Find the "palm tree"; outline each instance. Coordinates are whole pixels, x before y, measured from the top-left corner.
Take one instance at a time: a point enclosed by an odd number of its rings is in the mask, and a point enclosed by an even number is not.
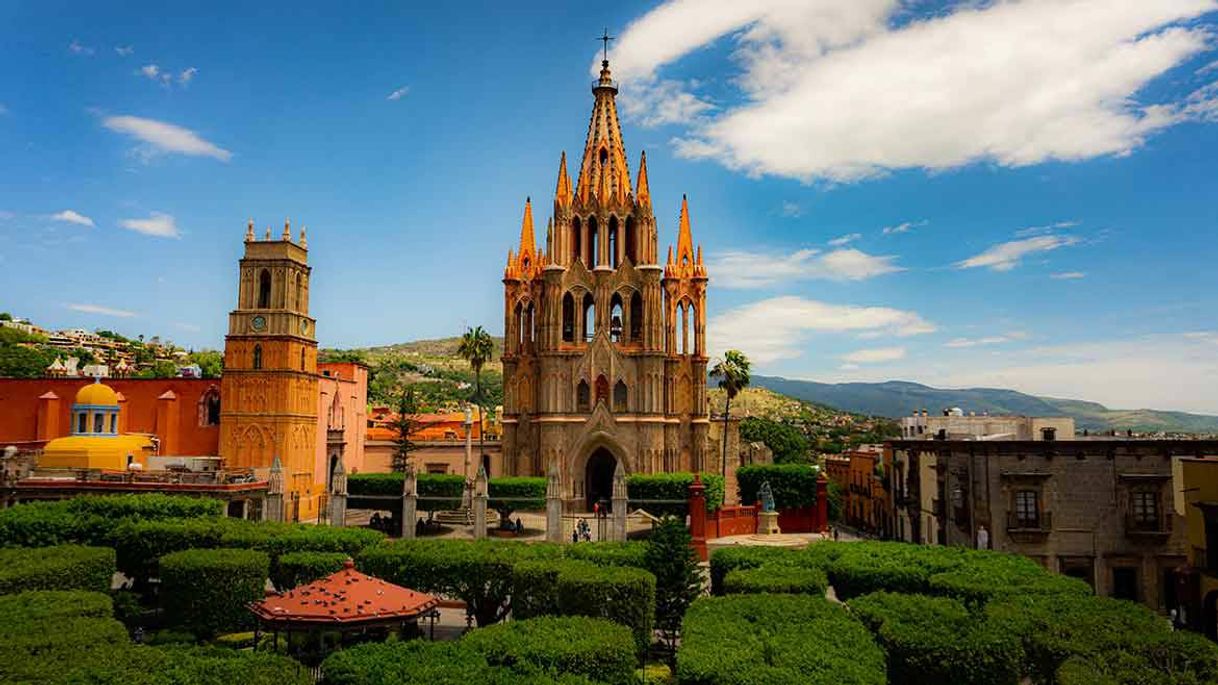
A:
[[[493,357],[494,351],[494,345],[492,337],[480,326],[469,328],[461,338],[457,353],[469,363],[475,375],[475,384],[474,401],[478,408],[480,464],[484,448],[484,433],[481,376],[483,365]]]
[[[726,392],[725,408],[723,418],[724,428],[722,438],[722,462],[723,476],[726,482],[727,470],[727,457],[728,427],[730,415],[730,404],[739,392],[750,384],[750,361],[740,350],[728,350],[725,354],[723,359],[719,360],[712,369],[710,374],[712,378],[718,378],[718,387]]]

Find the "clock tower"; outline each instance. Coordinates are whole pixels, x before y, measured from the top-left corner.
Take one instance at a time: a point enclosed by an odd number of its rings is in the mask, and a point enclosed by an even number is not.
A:
[[[308,313],[309,276],[305,230],[294,243],[287,221],[278,240],[272,239],[269,227],[263,240],[256,239],[252,219],[246,231],[243,257],[240,261],[237,308],[230,312],[221,388],[220,454],[229,467],[267,469],[278,456],[284,469],[288,513],[307,520],[316,517],[317,496],[324,491],[325,474],[315,474],[318,433],[318,406],[317,347],[313,320]]]

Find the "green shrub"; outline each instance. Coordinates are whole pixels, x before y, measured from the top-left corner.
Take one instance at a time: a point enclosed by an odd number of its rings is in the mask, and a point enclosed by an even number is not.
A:
[[[43,620],[0,622],[0,682],[29,684],[42,683],[59,683],[62,676],[77,664],[105,662],[113,652],[129,643],[126,628],[116,620],[107,618],[70,617]]]
[[[264,598],[270,559],[260,551],[233,549],[199,549],[172,553],[160,558],[161,600],[167,620],[173,625],[181,626],[204,638],[223,632],[237,631],[253,625],[252,616],[246,607],[247,603]]]
[[[964,604],[952,598],[879,592],[851,599],[848,606],[875,634],[887,653],[889,682],[911,685],[936,685],[943,683],[966,685],[1015,685],[1019,680],[1023,653],[1018,635],[1005,630],[1003,626],[972,615]]]
[[[575,560],[565,560],[559,562],[548,560],[528,560],[515,563],[512,568],[511,607],[512,618],[518,620],[547,615],[559,615],[558,576],[563,569],[575,564],[586,563]]]
[[[84,590],[109,592],[116,569],[115,553],[113,549],[68,545],[33,549],[20,548],[0,549],[0,594],[9,594],[32,590]]]
[[[973,552],[966,556],[962,565],[956,569],[936,574],[929,578],[929,588],[932,593],[956,597],[967,602],[983,604],[995,598],[1016,594],[1058,594],[1093,595],[1091,587],[1081,580],[1050,572],[1031,559],[1016,555],[982,552]]]
[[[230,685],[312,685],[313,681],[308,670],[289,658],[264,652],[239,651],[225,648],[172,645],[158,647],[131,645],[110,652],[109,659],[74,668],[63,682],[75,685]]]
[[[565,566],[557,577],[558,605],[562,614],[607,619],[628,627],[633,631],[640,656],[651,644],[656,594],[656,578],[649,572],[638,568],[608,566],[600,567],[582,563]]]
[[[629,504],[631,508],[642,508],[656,516],[672,515],[683,519],[688,513],[689,489],[694,480],[694,473],[658,473],[656,474],[633,474],[626,477]],[[707,512],[713,512],[723,505],[724,500],[723,477],[718,475],[702,474],[702,481],[706,488]],[[665,500],[673,503],[658,503],[654,500]]]
[[[756,594],[701,598],[692,604],[684,619],[681,647],[677,654],[677,683],[687,685],[885,685],[884,655],[864,626],[839,606],[832,604],[822,597]]]
[[[0,595],[0,622],[22,622],[56,620],[76,617],[91,618],[112,618],[114,613],[113,603],[109,595],[98,592],[79,590],[33,590],[10,595]]]
[[[388,473],[361,473],[349,474],[347,479],[348,495],[352,497],[366,496],[399,497],[403,494],[404,484],[404,474],[395,472]]]
[[[773,451],[774,463],[803,463],[808,459],[809,445],[807,437],[796,425],[756,416],[750,416],[742,419],[739,428],[741,442],[762,442]]]
[[[649,544],[645,542],[597,542],[588,544],[565,545],[564,552],[567,558],[587,561],[600,565],[626,566],[648,569],[647,556]]]
[[[416,475],[419,500],[417,504],[418,511],[440,511],[454,509],[459,506],[464,492],[465,480],[460,474],[434,474],[420,473]],[[404,473],[382,473],[372,474],[362,473],[348,475],[348,494],[353,497],[366,496],[383,496],[401,497],[404,485]]]
[[[835,556],[827,565],[828,574],[837,596],[843,600],[878,591],[886,591],[913,594],[927,594],[931,593],[930,580],[932,575],[960,567],[969,551],[958,547],[928,546],[890,542],[857,542],[844,544],[835,550]]]
[[[291,552],[280,556],[271,574],[271,579],[277,589],[284,591],[320,579],[340,570],[349,556],[342,552]]]
[[[698,556],[692,547],[692,537],[684,522],[675,518],[669,517],[664,519],[653,529],[645,557],[646,567],[655,577],[655,617],[657,626],[671,649],[676,650],[675,637],[688,606],[703,592],[703,580]]]
[[[543,477],[501,477],[488,479],[488,506],[499,513],[501,525],[509,521],[512,513],[518,510],[541,510],[545,508],[545,499],[547,484],[547,479]]]
[[[462,644],[485,657],[490,665],[517,669],[523,665],[526,672],[536,670],[549,675],[570,674],[617,685],[627,685],[634,682],[635,646],[628,629],[610,622],[593,618],[568,616],[564,617],[543,617],[511,622],[472,631],[462,639]]]
[[[828,588],[828,580],[823,570],[814,568],[780,564],[771,564],[756,568],[731,570],[726,576],[723,584],[724,594],[770,593],[775,594],[807,594],[823,596]]]
[[[465,601],[479,626],[489,625],[502,619],[510,609],[510,599],[514,564],[531,559],[560,559],[564,549],[558,545],[521,543],[489,540],[477,541],[447,540],[403,540],[366,548],[357,559],[357,566],[365,572],[393,583],[421,591],[445,596]]]
[[[90,517],[79,517],[67,510],[66,502],[40,502],[19,505],[0,510],[0,547],[43,547],[77,543],[87,536],[86,531],[95,520]]]
[[[202,518],[222,517],[224,513],[224,503],[213,498],[148,493],[140,494],[94,495],[77,497],[67,501],[67,509],[75,515],[94,515],[113,520],[122,518],[157,519]]]
[[[572,675],[554,676],[538,672],[528,672],[528,664],[517,665],[520,670],[490,666],[483,656],[462,643],[418,641],[367,643],[333,653],[322,664],[323,681],[328,685],[388,685],[409,684],[444,685],[550,685],[554,683],[565,685],[583,685],[591,681]]]
[[[808,464],[791,464],[742,465],[737,471],[741,502],[747,506],[759,502],[759,492],[763,482],[769,482],[777,509],[795,508],[815,505],[816,499],[818,467]]]
[[[274,569],[282,555],[294,552],[324,552],[341,553],[354,558],[364,549],[382,542],[385,537],[383,533],[365,528],[352,528],[270,522],[236,522],[225,529],[217,546],[252,549],[264,552],[270,556]]]
[[[796,565],[800,563],[799,552],[794,550],[775,547],[749,546],[733,546],[716,549],[710,556],[711,594],[720,595],[724,594],[723,582],[727,574],[733,570],[758,568],[765,564],[777,564]]]
[[[190,549],[219,547],[226,531],[239,522],[218,518],[198,518],[192,519],[139,520],[135,519],[120,521],[111,532],[111,542],[117,554],[118,569],[126,576],[143,581],[158,577],[158,560],[166,554]]]

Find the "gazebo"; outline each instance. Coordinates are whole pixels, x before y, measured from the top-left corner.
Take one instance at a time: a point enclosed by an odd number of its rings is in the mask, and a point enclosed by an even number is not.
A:
[[[436,597],[398,586],[355,570],[353,560],[347,559],[342,569],[329,576],[282,593],[274,594],[247,605],[258,621],[255,642],[256,646],[262,632],[268,630],[276,636],[273,644],[278,645],[278,635],[281,630],[287,635],[289,651],[293,632],[317,635],[319,656],[325,656],[327,633],[338,633],[338,647],[346,644],[351,636],[399,630],[417,629],[419,618],[431,618],[433,631],[439,602]]]

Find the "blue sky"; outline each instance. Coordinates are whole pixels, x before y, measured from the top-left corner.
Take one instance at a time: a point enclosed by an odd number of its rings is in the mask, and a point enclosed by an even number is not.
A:
[[[591,105],[590,82],[602,26],[620,37],[611,50],[632,169],[644,148],[663,242],[673,242],[681,194],[689,195],[695,240],[703,244],[711,272],[710,332],[713,348],[741,347],[760,372],[823,380],[907,379],[943,386],[990,385],[1109,403],[1218,413],[1218,173],[1218,61],[1216,0],[1035,0],[965,4],[887,0],[673,0],[659,4],[358,3],[356,7],[236,3],[176,8],[158,4],[3,3],[0,14],[0,307],[52,327],[99,327],[166,336],[193,348],[221,346],[247,217],[278,234],[286,217],[309,228],[313,312],[323,346],[357,346],[452,335],[469,323],[502,330],[501,277],[505,254],[516,242],[524,198],[531,195],[544,224],[561,150],[578,156]]]

